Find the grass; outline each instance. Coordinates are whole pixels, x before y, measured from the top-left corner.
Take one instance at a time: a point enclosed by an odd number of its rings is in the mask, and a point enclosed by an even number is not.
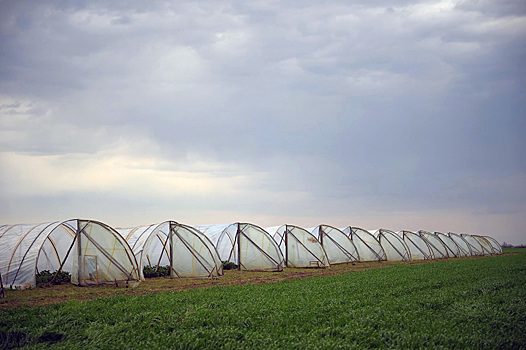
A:
[[[518,248],[503,248],[503,252],[504,254],[517,253],[526,253],[526,247],[520,247]]]
[[[359,272],[347,272],[330,276],[285,280],[276,283],[235,285],[139,295],[121,295],[93,300],[89,302],[76,300],[38,308],[10,308],[0,312],[0,347],[9,348],[23,345],[32,348],[110,348],[114,349],[139,348],[179,348],[184,349],[207,348],[302,348],[307,349],[330,348],[489,348],[524,348],[526,343],[526,254],[516,254],[472,259],[462,259],[424,264],[405,264]]]
[[[289,279],[298,279],[322,275],[327,276],[405,264],[413,264],[434,263],[430,261],[416,261],[414,262],[370,262],[355,264],[348,264],[334,265],[329,269],[310,269],[288,268],[281,272],[250,272],[234,270],[225,271],[225,275],[218,279],[200,279],[184,278],[172,279],[164,277],[160,278],[148,278],[135,288],[128,288],[124,285],[105,285],[85,287],[74,287],[70,284],[55,286],[46,286],[29,290],[6,290],[7,298],[0,300],[0,309],[16,307],[31,307],[42,306],[74,299],[79,300],[91,300],[104,297],[119,295],[135,295],[185,290],[199,288],[207,288],[217,286],[227,286],[251,283],[257,284],[283,281]]]

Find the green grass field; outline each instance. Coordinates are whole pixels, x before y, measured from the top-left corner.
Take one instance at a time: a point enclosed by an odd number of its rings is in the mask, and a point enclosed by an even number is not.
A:
[[[471,259],[463,259],[416,265],[403,265],[325,277],[315,277],[264,284],[251,284],[132,296],[116,296],[87,302],[73,301],[34,309],[12,308],[0,311],[0,345],[3,349],[26,345],[30,348],[154,349],[175,348],[187,349],[206,348],[288,349],[353,348],[435,348],[510,349],[526,347],[526,253]]]
[[[503,252],[504,254],[513,253],[526,253],[526,248],[503,248]]]

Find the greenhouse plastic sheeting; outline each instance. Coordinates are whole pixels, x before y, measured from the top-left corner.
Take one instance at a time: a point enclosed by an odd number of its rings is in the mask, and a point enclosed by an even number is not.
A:
[[[287,267],[326,267],[330,266],[328,257],[323,247],[317,239],[309,232],[301,227],[290,225],[283,225],[268,228],[266,229],[272,236],[277,243],[285,259],[285,263]]]
[[[446,248],[449,257],[457,257],[461,256],[461,252],[460,249],[456,243],[447,235],[443,233],[439,232],[434,232],[433,234],[439,238],[442,242]]]
[[[314,228],[308,229],[318,240],[322,245],[325,250],[331,264],[336,264],[354,262],[359,261],[359,257],[356,248],[350,238],[337,228],[327,225],[320,225]]]
[[[131,228],[118,228],[117,230],[126,240],[130,244],[139,265],[141,278],[144,279],[143,266],[156,267],[170,265],[170,277],[207,277],[212,278],[222,275],[222,264],[218,253],[213,244],[204,234],[192,227],[172,221],[165,222]]]
[[[493,251],[492,245],[491,244],[485,237],[477,235],[472,235],[473,239],[474,238],[478,241],[481,246],[483,250],[483,254],[486,255],[490,255],[494,254]]]
[[[261,271],[279,271],[283,270],[284,260],[278,246],[269,233],[260,227],[249,223],[233,223],[226,224],[194,226],[209,238],[215,245],[222,261],[233,262],[242,270]]]
[[[449,231],[448,236],[455,242],[459,249],[459,255],[460,257],[471,256],[471,250],[469,244],[458,234]]]
[[[31,288],[36,286],[36,273],[44,270],[55,271],[59,269],[70,273],[72,283],[82,285],[125,282],[134,285],[140,280],[136,261],[130,248],[121,236],[114,229],[98,221],[74,219],[72,220],[38,224],[5,225],[0,228],[0,272],[4,278],[4,284],[11,287]]]
[[[408,248],[402,239],[394,232],[389,230],[383,229],[379,229],[374,232],[375,237],[377,238],[386,254],[387,258],[387,261],[411,261],[411,256],[410,252]]]
[[[359,256],[360,261],[377,261],[388,260],[384,250],[376,238],[369,231],[356,227],[349,226],[342,229],[345,234],[349,236],[356,248]]]
[[[412,260],[424,260],[433,258],[430,248],[426,241],[420,236],[410,231],[400,231],[396,233],[403,239],[403,240],[410,252]]]
[[[433,258],[436,259],[444,258],[448,258],[449,256],[447,248],[440,238],[430,232],[421,230],[417,232],[422,238],[426,240],[430,247],[433,254]]]
[[[494,254],[502,254],[502,248],[500,244],[493,238],[489,236],[484,236],[482,237],[486,238],[491,245],[493,250]]]
[[[480,256],[484,255],[484,250],[479,241],[470,235],[468,234],[461,234],[460,236],[467,242],[471,250],[471,254],[474,256]]]

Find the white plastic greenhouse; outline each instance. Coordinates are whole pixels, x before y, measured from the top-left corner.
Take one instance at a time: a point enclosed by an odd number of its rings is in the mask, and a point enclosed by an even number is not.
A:
[[[428,244],[422,237],[417,234],[413,232],[407,231],[398,231],[397,233],[403,240],[410,252],[412,260],[425,260],[432,259],[433,257],[432,253]]]
[[[266,229],[276,242],[284,257],[285,261],[285,266],[290,267],[330,267],[329,260],[324,248],[316,238],[309,232],[301,227],[290,225],[284,225],[267,228]]]
[[[494,254],[493,251],[493,249],[491,243],[484,237],[476,235],[472,235],[472,237],[476,239],[482,248],[484,256],[485,255],[490,255]]]
[[[486,239],[487,239],[490,244],[491,244],[493,251],[494,254],[502,254],[502,248],[498,242],[493,238],[489,236],[482,236]]]
[[[449,236],[443,233],[439,232],[434,232],[433,234],[438,237],[446,248],[449,257],[457,257],[461,256],[460,248],[458,246]]]
[[[141,279],[144,279],[143,267],[148,266],[157,269],[161,266],[170,266],[170,277],[205,277],[212,278],[222,275],[222,266],[219,255],[212,242],[203,234],[195,228],[172,221],[165,222],[132,228],[117,228],[118,232],[124,237],[131,247],[138,263]]]
[[[426,240],[430,247],[433,254],[433,258],[436,259],[444,258],[448,258],[449,256],[447,248],[440,238],[432,233],[424,230],[421,230],[417,233]]]
[[[309,231],[294,225],[275,226],[267,229],[248,223],[238,223],[190,227],[171,220],[151,225],[116,230],[103,223],[92,220],[73,219],[66,221],[36,224],[0,225],[0,274],[4,286],[23,289],[36,287],[38,273],[65,271],[70,273],[72,283],[80,286],[110,283],[136,285],[144,278],[143,267],[148,266],[155,268],[168,265],[171,277],[193,277],[214,278],[223,274],[223,262],[233,262],[241,270],[264,271],[282,271],[284,267],[328,267],[333,264],[361,261],[402,261],[502,254],[502,246],[490,236],[420,231],[416,232],[404,231],[395,232],[384,229],[369,231],[350,226],[342,229],[327,225],[319,225]]]
[[[388,261],[411,261],[411,256],[410,252],[408,248],[401,237],[394,232],[386,229],[378,229],[373,233],[379,242],[386,254]]]
[[[461,234],[460,236],[467,242],[471,251],[471,255],[474,256],[480,256],[484,255],[484,251],[483,248],[477,239],[476,239],[472,236],[468,234]]]
[[[388,260],[385,252],[377,239],[369,231],[356,227],[349,226],[341,230],[349,236],[356,248],[359,256],[360,261],[377,261]]]
[[[471,250],[468,243],[460,235],[455,233],[449,232],[448,235],[455,243],[459,249],[459,256],[465,257],[466,256],[471,256]]]
[[[320,225],[309,230],[318,240],[322,245],[325,250],[331,264],[336,264],[354,262],[359,261],[359,255],[351,239],[340,230],[334,227],[327,225]]]
[[[5,225],[0,228],[0,272],[3,278],[3,284],[12,288],[30,288],[36,286],[36,275],[44,270],[53,271],[68,271],[71,275],[71,282],[82,286],[86,285],[110,283],[127,283],[135,286],[140,280],[138,267],[132,251],[126,242],[116,231],[106,224],[91,220],[71,219],[73,220],[36,224]]]
[[[223,224],[200,226],[194,226],[199,230],[213,242],[218,251],[221,261],[232,262],[236,264],[240,270],[263,271],[279,271],[283,270],[284,259],[277,244],[272,238],[270,234],[260,227],[249,223],[234,223],[230,224]]]

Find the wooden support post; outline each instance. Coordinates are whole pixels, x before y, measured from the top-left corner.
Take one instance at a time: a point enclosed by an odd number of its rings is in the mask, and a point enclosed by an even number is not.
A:
[[[238,270],[241,270],[241,242],[240,237],[241,239],[241,234],[239,226],[239,223],[237,223],[237,235],[238,253]]]
[[[75,237],[77,241],[77,245],[78,265],[78,285],[81,286],[85,285],[84,274],[84,270],[83,268],[84,262],[82,259],[81,235],[80,221],[77,221],[77,228]]]
[[[1,272],[0,274],[0,298],[5,298],[5,293],[2,279]]]
[[[284,231],[285,237],[285,266],[289,267],[288,266],[288,229],[289,231],[288,226],[289,225],[285,225],[285,233]]]

